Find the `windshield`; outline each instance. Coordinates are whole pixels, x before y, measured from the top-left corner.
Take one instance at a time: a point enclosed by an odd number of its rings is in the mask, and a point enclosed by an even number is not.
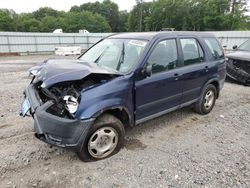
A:
[[[237,50],[239,50],[250,51],[250,40],[247,40],[247,41],[240,45]]]
[[[98,43],[81,56],[80,59],[87,62],[91,62],[96,63],[101,66],[118,71],[122,73],[128,73],[137,63],[140,56],[145,48],[147,41],[142,40],[126,39],[104,39],[104,40]]]

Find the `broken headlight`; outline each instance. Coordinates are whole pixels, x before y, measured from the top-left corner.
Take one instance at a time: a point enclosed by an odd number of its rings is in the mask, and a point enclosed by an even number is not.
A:
[[[78,108],[79,104],[77,100],[77,98],[74,98],[76,97],[69,95],[67,95],[63,97],[63,101],[64,99],[66,109],[72,114],[76,112]]]
[[[34,76],[36,76],[40,74],[40,70],[34,69],[35,70],[30,70],[30,74]]]

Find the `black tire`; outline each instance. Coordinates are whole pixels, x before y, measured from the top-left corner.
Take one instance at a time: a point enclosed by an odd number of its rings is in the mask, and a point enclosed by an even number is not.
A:
[[[194,107],[194,111],[200,114],[204,115],[209,113],[213,108],[215,104],[215,102],[217,98],[218,93],[215,86],[211,84],[207,85],[205,89],[203,91],[199,100],[195,103]],[[210,105],[209,104],[209,108],[206,104],[206,98],[205,98],[208,93],[209,95],[209,92],[212,92],[213,94],[213,99]]]
[[[125,133],[124,126],[121,121],[114,116],[110,114],[104,114],[97,118],[89,132],[85,140],[81,149],[77,154],[80,160],[87,162],[95,161],[107,158],[115,154],[120,150],[124,143],[124,139]],[[104,154],[103,153],[103,157],[98,156],[94,156],[95,154],[94,149],[91,150],[89,147],[90,147],[90,143],[93,139],[97,139],[98,131],[106,131],[108,130],[112,130],[117,136],[112,141],[112,145],[114,141],[116,142],[115,146],[112,149],[112,153],[111,150]],[[117,141],[114,140],[117,139]]]

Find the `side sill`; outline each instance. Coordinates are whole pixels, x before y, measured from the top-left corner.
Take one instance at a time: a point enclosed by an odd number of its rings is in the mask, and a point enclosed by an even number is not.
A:
[[[165,114],[173,111],[184,107],[187,106],[188,106],[196,102],[197,101],[199,100],[197,99],[193,99],[195,100],[192,100],[188,102],[182,104],[178,106],[165,110],[151,115],[141,119],[137,120],[136,121],[135,125],[137,125],[144,122],[155,118]]]

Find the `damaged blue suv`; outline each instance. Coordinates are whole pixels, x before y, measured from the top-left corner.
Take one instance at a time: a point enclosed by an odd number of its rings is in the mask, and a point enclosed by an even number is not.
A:
[[[154,118],[185,106],[192,105],[195,111],[201,114],[208,114],[212,109],[223,85],[226,74],[226,65],[223,51],[214,35],[206,33],[186,32],[152,32],[148,33],[128,33],[112,35],[100,41],[89,49],[76,60],[62,59],[50,59],[30,69],[30,73],[34,77],[25,91],[25,95],[20,114],[25,117],[29,113],[34,119],[35,136],[39,139],[50,144],[75,150],[81,160],[88,161],[103,159],[117,153],[123,145],[125,132],[125,127],[132,126]]]

